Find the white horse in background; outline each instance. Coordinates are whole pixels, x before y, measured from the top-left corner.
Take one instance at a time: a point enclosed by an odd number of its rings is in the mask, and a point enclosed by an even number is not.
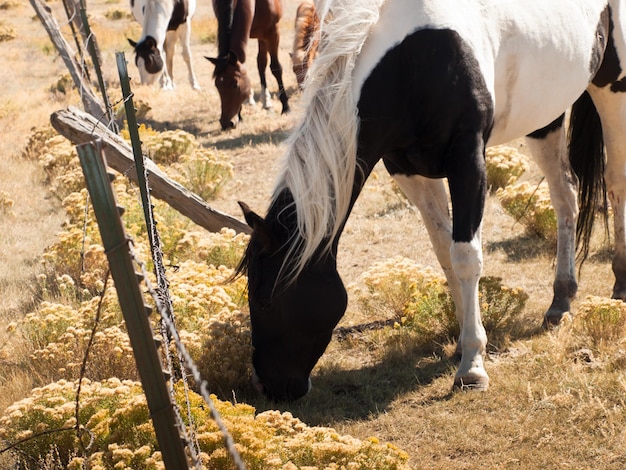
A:
[[[173,73],[173,60],[177,42],[181,41],[183,58],[187,64],[189,80],[193,89],[200,90],[199,85],[193,69],[190,46],[191,30],[191,21],[196,9],[196,0],[130,0],[131,7],[134,17],[142,26],[142,35],[138,42],[129,39],[129,43],[133,46],[136,54],[135,62],[139,70],[141,83],[151,85],[159,78],[161,86],[164,90],[170,90],[174,88]],[[167,68],[163,68],[163,55],[165,55]]]

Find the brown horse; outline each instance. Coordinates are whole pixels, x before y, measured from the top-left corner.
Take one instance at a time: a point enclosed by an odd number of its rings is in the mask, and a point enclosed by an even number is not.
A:
[[[270,69],[278,84],[278,97],[282,104],[282,114],[289,111],[288,99],[282,80],[282,67],[278,58],[278,50],[280,37],[278,23],[282,15],[282,5],[280,0],[213,0],[213,6],[218,22],[218,58],[208,58],[215,66],[214,77],[221,101],[221,110],[220,123],[223,130],[235,128],[241,117],[241,109],[244,102],[252,97],[250,81],[245,67],[246,57],[246,49],[248,38],[257,38],[259,46],[257,61],[261,84],[261,97],[264,109],[269,109],[271,105],[265,75],[268,53],[270,57]]]
[[[293,48],[291,54],[292,64],[292,68],[297,80],[299,87],[302,88],[306,75],[311,64],[316,55],[319,42],[319,20],[313,1],[305,0],[300,3],[297,9],[295,23],[295,31]]]

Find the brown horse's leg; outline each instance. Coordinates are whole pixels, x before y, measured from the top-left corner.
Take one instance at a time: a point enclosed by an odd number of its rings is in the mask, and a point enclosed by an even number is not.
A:
[[[259,48],[257,58],[257,65],[260,78],[261,86],[261,98],[262,104],[264,109],[271,109],[271,99],[270,94],[267,87],[266,77],[265,72],[267,67],[268,45],[265,39],[259,38],[258,43]]]
[[[279,90],[278,97],[282,105],[282,114],[289,112],[290,108],[289,107],[287,94],[285,90],[282,78],[282,67],[279,61],[278,56],[280,34],[277,25],[272,34],[267,39],[268,48],[271,61],[270,64],[270,69],[277,81]]]

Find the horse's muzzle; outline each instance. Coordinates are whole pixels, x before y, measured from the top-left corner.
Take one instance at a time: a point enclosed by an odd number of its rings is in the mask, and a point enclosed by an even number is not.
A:
[[[312,386],[310,378],[305,380],[295,379],[287,379],[285,388],[281,390],[271,390],[263,385],[255,370],[253,367],[251,381],[253,386],[258,393],[277,401],[294,401],[304,396],[311,390]]]
[[[230,119],[232,120],[224,121],[220,120],[220,124],[223,131],[231,130],[236,128],[237,123],[234,119]]]

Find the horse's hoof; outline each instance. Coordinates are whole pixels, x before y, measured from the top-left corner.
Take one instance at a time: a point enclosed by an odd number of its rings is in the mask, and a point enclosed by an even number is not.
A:
[[[281,113],[282,114],[288,114],[290,111],[290,107],[288,106],[283,106]]]
[[[489,380],[488,376],[466,376],[464,377],[456,377],[454,382],[453,389],[455,391],[480,391],[480,392],[488,390],[489,386]]]
[[[569,312],[552,312],[549,310],[544,316],[542,324],[542,330],[550,330],[556,328],[561,322],[565,318],[569,318]]]

